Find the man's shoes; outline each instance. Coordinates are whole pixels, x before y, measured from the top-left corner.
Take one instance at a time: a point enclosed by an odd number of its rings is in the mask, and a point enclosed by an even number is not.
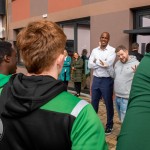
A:
[[[85,88],[84,86],[84,89],[88,89],[87,85]]]
[[[73,95],[77,96],[75,97],[79,97],[81,95],[78,93]]]
[[[113,129],[114,128],[106,127],[105,131],[105,135],[110,135]]]

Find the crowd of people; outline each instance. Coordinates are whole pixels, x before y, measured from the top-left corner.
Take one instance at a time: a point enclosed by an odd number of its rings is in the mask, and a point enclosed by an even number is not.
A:
[[[64,52],[66,41],[66,36],[61,28],[56,23],[44,20],[29,23],[17,36],[17,46],[25,66],[27,70],[27,74],[18,73],[12,74],[16,72],[10,69],[16,68],[16,54],[10,43],[6,42],[0,42],[0,56],[1,60],[0,65],[1,74],[5,76],[10,75],[3,83],[1,87],[0,104],[0,150],[18,150],[23,149],[46,150],[51,149],[60,150],[79,150],[84,149],[89,150],[93,149],[95,150],[102,149],[107,150],[108,148],[105,140],[105,136],[103,126],[99,118],[91,105],[87,102],[71,94],[66,91],[66,85],[61,81],[57,79],[63,67],[65,57]],[[74,55],[73,67],[73,71],[78,69],[78,67],[83,65],[83,61],[79,57],[76,52]],[[76,83],[80,82],[80,76],[78,80],[73,81]],[[8,54],[3,52],[8,49]]]
[[[150,73],[149,69],[150,55],[150,42],[146,46],[146,53],[144,56],[138,52],[139,47],[139,43],[133,43],[131,51],[122,44],[115,48],[109,45],[110,35],[108,32],[104,32],[100,35],[98,47],[94,48],[91,53],[89,59],[87,56],[87,50],[83,49],[81,58],[77,52],[74,52],[73,57],[68,56],[68,52],[65,48],[67,38],[62,29],[54,22],[42,20],[29,23],[17,36],[17,46],[22,59],[27,70],[27,74],[16,73],[17,65],[17,55],[16,51],[10,42],[4,41],[0,41],[0,126],[0,150],[14,150],[31,149],[46,150],[50,149],[73,150],[109,150],[104,136],[112,133],[114,123],[113,121],[114,115],[114,103],[121,123],[122,123],[120,134],[118,135],[117,150],[141,150],[144,146],[146,150],[150,148],[149,139],[150,131],[148,130],[150,125],[149,119],[150,105]],[[88,67],[92,70],[93,74],[91,89],[91,104],[85,101],[80,99],[81,87],[83,82],[83,88],[87,88],[85,68],[88,59]],[[106,108],[107,121],[105,127],[105,131],[100,119],[97,114],[100,109],[98,104],[103,98]],[[72,79],[76,93],[73,95],[67,91],[68,87],[68,83]],[[115,99],[113,101],[113,95],[115,95]]]
[[[76,52],[74,52],[72,57],[68,56],[68,54],[67,50],[64,50],[64,53],[65,57],[62,70],[60,74],[59,75],[58,79],[62,81],[63,81],[63,82],[66,86],[68,89],[68,82],[71,81],[73,82],[71,83],[74,83],[75,96],[80,96],[81,90],[81,88],[86,89],[88,89],[87,85],[86,80],[89,74],[86,73],[85,67],[87,67],[86,65],[86,61],[88,61],[87,53],[88,53],[87,49],[83,49],[82,52],[81,56]]]

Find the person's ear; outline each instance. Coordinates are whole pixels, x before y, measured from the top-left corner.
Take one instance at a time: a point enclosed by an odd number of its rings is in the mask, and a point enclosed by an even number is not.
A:
[[[56,64],[57,62],[58,75],[60,73],[63,66],[64,60],[64,55],[62,54],[60,54],[57,59]]]
[[[57,59],[57,64],[62,64],[64,61],[64,55],[62,54],[60,54]]]
[[[64,62],[64,58],[65,58],[63,54],[61,54],[57,57],[57,61],[55,62],[57,62],[57,66],[62,67]]]
[[[129,55],[129,51],[127,49],[126,51],[127,55]]]
[[[4,61],[8,63],[10,62],[10,56],[6,55],[4,57]]]

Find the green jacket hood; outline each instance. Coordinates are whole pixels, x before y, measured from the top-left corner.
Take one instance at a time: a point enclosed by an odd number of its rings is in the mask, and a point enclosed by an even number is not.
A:
[[[21,73],[17,73],[19,74],[12,75],[9,81],[3,89],[3,92],[0,97],[0,113],[3,112],[3,114],[4,114],[10,117],[18,117],[27,115],[28,113],[37,109],[45,104],[49,101],[51,100],[60,93],[66,90],[66,88],[62,82],[50,76],[27,76]],[[2,104],[4,100],[5,100],[5,104]]]
[[[9,80],[11,76],[12,75],[8,75],[0,74],[0,87],[3,87]]]

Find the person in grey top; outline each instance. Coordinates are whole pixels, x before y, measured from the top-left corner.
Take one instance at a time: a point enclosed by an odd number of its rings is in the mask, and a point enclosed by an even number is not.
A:
[[[116,63],[114,69],[115,73],[114,78],[114,89],[116,98],[115,99],[116,107],[120,121],[123,122],[125,115],[127,107],[130,91],[133,77],[137,67],[139,63],[135,56],[130,56],[126,47],[122,45],[121,45],[116,48],[116,53],[119,60]]]

